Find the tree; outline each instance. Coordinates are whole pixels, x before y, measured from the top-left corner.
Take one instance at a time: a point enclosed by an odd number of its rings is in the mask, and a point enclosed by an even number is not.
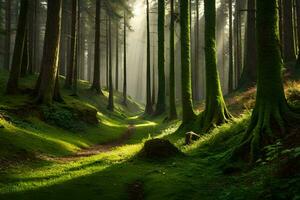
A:
[[[264,154],[264,147],[273,143],[279,138],[285,136],[288,126],[294,123],[298,124],[300,117],[287,103],[284,92],[282,74],[283,63],[282,62],[279,44],[279,34],[278,22],[279,18],[278,11],[278,0],[265,0],[263,1],[257,1],[257,22],[256,27],[257,33],[258,55],[258,73],[257,88],[256,103],[252,113],[251,121],[239,147],[234,152],[233,156],[249,160],[252,164],[253,163]]]
[[[10,56],[11,40],[11,0],[6,0],[5,15],[5,28],[6,26],[5,35],[5,50],[4,61],[4,65],[5,69],[9,70],[10,63],[10,59],[11,55]]]
[[[21,77],[25,77],[27,73],[29,65],[29,61],[28,46],[28,36],[29,32],[28,27],[26,29],[24,43],[22,58],[21,67],[21,74],[20,72]]]
[[[38,91],[37,102],[45,104],[50,104],[53,102],[54,98],[60,96],[57,92],[58,86],[58,71],[59,49],[60,40],[61,20],[61,6],[62,0],[48,0],[47,20],[46,25],[46,30],[45,35],[43,56],[42,61],[42,65],[41,80]],[[56,95],[55,93],[56,90]]]
[[[96,8],[95,27],[95,48],[94,53],[95,51],[94,62],[94,75],[93,82],[91,88],[93,90],[102,95],[103,95],[101,88],[100,73],[101,58],[100,53],[100,28],[101,8],[101,0],[96,0]]]
[[[119,82],[119,24],[117,20],[116,25],[116,62],[115,77],[115,88],[117,92],[120,89],[118,88]]]
[[[127,35],[126,32],[127,34],[126,21],[126,16],[124,13],[124,37],[123,35],[124,43],[124,58],[123,65],[124,63],[123,80],[123,103],[126,107],[127,103],[127,46],[126,41],[127,43],[126,39]]]
[[[156,106],[155,115],[159,115],[165,112],[166,107],[165,102],[165,79],[164,58],[164,47],[165,49],[164,42],[165,38],[164,36],[165,16],[165,0],[158,0],[158,24],[157,28],[158,34],[158,91],[157,102]]]
[[[146,27],[147,25],[147,53],[146,74],[146,99],[145,114],[149,114],[148,115],[152,114],[153,111],[151,99],[151,66],[150,57],[151,59],[150,50],[150,27],[149,10],[149,0],[146,0],[146,4],[147,22]]]
[[[293,25],[293,5],[292,0],[284,0],[282,1],[283,5],[283,32],[284,30],[283,37],[283,43],[282,41],[283,47],[283,53],[284,61],[286,62],[290,62],[295,60],[296,59],[295,52],[295,47]]]
[[[114,98],[113,87],[112,70],[112,45],[111,28],[111,16],[109,16],[108,26],[108,33],[109,51],[109,83],[109,92],[108,105],[107,109],[113,112],[114,110]]]
[[[74,73],[76,62],[76,52],[77,34],[76,28],[77,24],[77,14],[78,4],[78,0],[72,0],[72,8],[71,21],[72,19],[71,26],[71,34],[70,38],[71,42],[70,54],[66,77],[65,84],[65,88],[71,89],[71,88],[73,85],[73,81]]]
[[[175,21],[174,4],[174,0],[171,0],[170,3],[171,10],[170,15],[171,15],[170,22],[170,87],[169,85],[170,92],[169,99],[170,107],[169,116],[169,120],[172,120],[177,118],[176,104],[175,97],[175,56],[175,51],[174,30]],[[150,65],[149,67],[149,72],[150,70]]]
[[[14,51],[12,60],[10,73],[6,89],[6,93],[9,94],[13,94],[17,93],[19,80],[21,69],[22,58],[23,54],[26,31],[28,4],[28,0],[21,0],[21,5],[17,29],[17,33],[15,43]]]
[[[182,122],[183,126],[189,123],[190,123],[196,119],[196,116],[193,109],[192,97],[191,86],[191,68],[190,61],[191,63],[190,56],[190,18],[189,11],[190,13],[189,5],[190,5],[188,1],[181,1],[180,4],[180,17],[181,39],[181,76],[182,110]]]
[[[204,0],[205,27],[205,47],[206,69],[206,103],[204,112],[201,115],[200,126],[201,130],[206,131],[210,129],[214,126],[219,125],[226,122],[231,118],[231,114],[228,111],[222,94],[220,82],[219,75],[217,68],[216,57],[216,44],[215,40],[216,34],[215,30],[216,22],[216,4],[215,0]]]
[[[232,0],[228,0],[229,14],[229,72],[228,87],[228,91],[229,93],[233,91],[234,87],[234,74],[233,69],[234,65],[233,60],[233,22],[232,24],[233,20],[232,5]]]
[[[256,68],[257,62],[257,55],[256,48],[257,50],[256,41],[256,30],[255,26],[256,22],[256,11],[255,0],[248,0],[247,17],[247,21],[246,38],[245,43],[246,41],[246,47],[245,62],[243,70],[241,77],[241,79],[239,82],[239,87],[241,87],[246,86],[255,82],[256,80],[256,76],[257,72]]]

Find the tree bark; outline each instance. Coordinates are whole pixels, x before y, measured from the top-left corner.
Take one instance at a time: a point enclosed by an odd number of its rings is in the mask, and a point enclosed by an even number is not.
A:
[[[126,20],[126,16],[124,13],[124,39],[123,37],[124,41],[124,59],[123,63],[124,65],[123,74],[124,72],[123,77],[123,103],[126,107],[127,103],[127,47],[126,40],[127,34],[126,30],[127,32],[126,23],[127,23]]]
[[[10,55],[11,41],[11,0],[6,0],[5,17],[6,20],[5,21],[6,32],[5,33],[5,47],[4,64],[4,68],[8,70],[9,70],[10,65],[10,61],[11,53]]]
[[[71,47],[70,52],[69,63],[67,69],[67,73],[65,83],[65,88],[70,89],[72,88],[73,84],[74,71],[75,67],[76,57],[75,59],[76,53],[76,45],[77,41],[76,40],[77,34],[76,30],[77,22],[77,0],[72,0],[72,11],[71,18],[72,22],[71,23],[71,37],[70,35]]]
[[[119,82],[119,24],[120,23],[116,22],[116,62],[115,77],[115,90],[117,91],[120,89],[118,88]]]
[[[217,68],[216,57],[216,45],[215,40],[216,34],[215,30],[216,22],[216,0],[204,0],[205,27],[205,47],[206,69],[206,102],[205,111],[201,114],[200,127],[201,131],[209,131],[213,127],[219,125],[228,121],[231,117],[231,116],[226,107],[224,99],[222,94],[220,82],[219,75]]]
[[[158,36],[158,86],[159,84],[158,91],[157,103],[156,106],[155,115],[160,115],[164,113],[166,108],[165,101],[165,95],[166,97],[165,90],[166,92],[165,85],[165,71],[164,66],[165,58],[165,54],[164,50],[165,46],[164,47],[165,39],[164,35],[165,17],[165,0],[158,0],[158,24],[157,28]]]
[[[252,85],[256,82],[256,81],[257,75],[256,77],[257,72],[256,68],[257,62],[257,53],[256,49],[257,49],[256,40],[256,9],[255,0],[248,0],[247,18],[246,39],[246,49],[245,62],[241,78],[239,82],[239,86],[240,88],[245,86]]]
[[[149,115],[153,113],[153,111],[151,99],[151,63],[150,61],[151,57],[150,50],[150,27],[149,10],[149,0],[146,0],[147,7],[146,5],[147,21],[146,25],[147,27],[147,55],[146,72],[146,77],[147,75],[146,82],[146,99],[145,114]]]
[[[13,56],[10,73],[6,89],[6,93],[9,94],[16,94],[18,90],[20,73],[21,71],[22,58],[23,54],[25,37],[26,33],[27,16],[28,6],[28,0],[21,0],[21,6],[19,16],[17,31],[17,35],[16,35],[14,51]]]
[[[188,1],[181,1],[180,4],[180,16],[181,38],[181,76],[182,110],[182,124],[183,126],[189,123],[190,123],[196,119],[196,116],[193,109],[192,95],[192,91],[191,68],[190,61],[191,63],[190,44],[190,19],[189,15],[190,11],[189,6],[190,6]]]
[[[108,37],[109,43],[109,92],[108,105],[107,109],[112,112],[114,111],[114,97],[113,86],[112,69],[112,45],[111,28],[111,16],[109,16],[108,30],[108,34],[109,38]]]
[[[38,91],[37,102],[45,104],[50,104],[53,102],[55,87],[56,85],[58,88],[58,71],[59,49],[60,40],[61,20],[61,6],[62,0],[48,0],[48,6],[47,17],[45,37],[44,44],[44,48],[42,61],[43,71],[42,69],[41,81],[40,86]]]
[[[91,89],[94,90],[101,95],[103,95],[101,88],[100,75],[101,56],[100,51],[100,32],[101,26],[100,28],[101,12],[101,0],[97,0],[96,3],[96,9],[95,28],[95,48],[94,53],[95,51],[94,62],[94,72],[93,81]]]
[[[287,62],[295,61],[296,57],[295,50],[295,46],[293,26],[293,5],[292,0],[284,0],[283,3],[283,25],[284,23],[283,30],[283,49],[284,61]]]
[[[233,57],[233,22],[233,17],[232,0],[228,0],[229,12],[229,70],[228,87],[228,92],[231,93],[233,91],[234,87],[234,73],[233,66],[234,68]],[[250,1],[252,0],[248,0]]]

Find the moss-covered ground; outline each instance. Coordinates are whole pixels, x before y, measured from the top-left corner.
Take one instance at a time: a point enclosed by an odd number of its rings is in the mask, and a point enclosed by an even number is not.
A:
[[[300,181],[299,172],[290,176],[277,175],[282,168],[282,160],[288,157],[299,157],[299,143],[294,141],[297,145],[289,148],[281,145],[281,141],[269,148],[269,153],[267,158],[258,162],[256,166],[249,168],[246,163],[232,163],[229,159],[232,150],[239,142],[247,126],[255,95],[255,89],[240,91],[226,98],[229,108],[236,118],[230,123],[214,129],[209,133],[203,135],[200,140],[189,146],[184,146],[184,133],[177,130],[181,121],[165,122],[164,117],[154,119],[142,117],[142,106],[131,100],[128,107],[122,105],[122,95],[118,93],[115,98],[116,110],[113,114],[107,111],[107,91],[104,97],[91,92],[87,83],[81,81],[77,97],[70,96],[71,92],[61,89],[66,103],[53,105],[51,109],[33,105],[33,99],[28,95],[7,96],[3,95],[7,74],[4,70],[0,73],[0,200],[55,200],[64,199],[77,200],[150,199],[156,200],[173,199],[229,199],[300,199]],[[168,139],[180,149],[185,155],[164,160],[146,160],[137,156],[145,141],[151,138],[161,138]],[[119,139],[127,131],[129,126],[134,126],[133,133],[119,145],[114,145],[112,149],[93,155],[81,157],[61,162],[62,158],[75,156],[77,152],[101,144],[106,144]],[[296,81],[286,84],[289,101],[295,105],[300,103],[300,83]],[[36,77],[32,76],[21,81],[24,93],[28,93],[26,88],[32,88]],[[89,123],[85,118],[89,119],[95,110],[98,123]],[[88,113],[83,116],[74,115],[74,110],[80,113]],[[200,102],[197,111],[203,109]]]

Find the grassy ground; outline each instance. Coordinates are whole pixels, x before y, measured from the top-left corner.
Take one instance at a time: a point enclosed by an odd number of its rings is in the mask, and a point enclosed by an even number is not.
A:
[[[34,114],[24,119],[6,112],[14,120],[8,121],[3,117],[0,122],[5,127],[0,130],[0,157],[13,163],[5,168],[0,169],[0,199],[19,200],[47,199],[51,200],[68,199],[84,199],[88,200],[103,199],[151,199],[155,200],[166,199],[250,199],[299,199],[300,177],[279,178],[274,175],[280,167],[276,159],[266,163],[260,163],[253,169],[247,169],[232,173],[224,173],[224,166],[228,166],[228,158],[233,147],[237,145],[246,127],[250,117],[249,110],[253,104],[255,90],[251,89],[245,92],[240,91],[226,99],[231,111],[235,113],[236,119],[231,123],[216,128],[210,133],[203,136],[200,140],[189,146],[184,146],[184,133],[176,131],[181,121],[167,122],[163,123],[163,117],[153,120],[146,120],[138,116],[140,112],[140,106],[132,102],[129,108],[122,107],[120,95],[116,95],[117,111],[113,114],[106,111],[106,97],[96,96],[87,90],[87,84],[81,83],[79,98],[68,97],[68,91],[63,91],[67,105],[76,105],[83,109],[97,108],[99,124],[85,124],[84,129],[71,131],[43,121]],[[135,133],[127,140],[125,145],[117,147],[110,151],[64,163],[42,159],[36,159],[37,154],[49,157],[59,157],[67,155],[72,155],[81,148],[85,148],[119,138],[126,130],[129,124],[135,124]],[[167,138],[186,154],[182,157],[176,157],[162,161],[145,160],[136,156],[148,138]],[[11,107],[22,106],[26,102],[30,101],[29,97],[18,96],[18,97],[4,97],[0,99],[1,111]],[[300,83],[289,83],[287,87],[291,96],[298,92]],[[12,162],[27,155],[34,155],[32,159],[17,164]],[[22,81],[26,87],[30,87],[34,79],[34,77]],[[0,78],[0,88],[5,80],[4,76]],[[290,99],[294,104],[298,102],[295,97]],[[198,109],[201,110],[201,104]]]

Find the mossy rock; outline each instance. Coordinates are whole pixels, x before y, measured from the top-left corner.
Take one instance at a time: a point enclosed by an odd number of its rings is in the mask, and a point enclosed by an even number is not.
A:
[[[153,139],[145,142],[143,149],[140,151],[139,156],[143,158],[155,159],[159,159],[172,157],[178,155],[182,155],[182,152],[177,148],[169,141],[164,139]]]

